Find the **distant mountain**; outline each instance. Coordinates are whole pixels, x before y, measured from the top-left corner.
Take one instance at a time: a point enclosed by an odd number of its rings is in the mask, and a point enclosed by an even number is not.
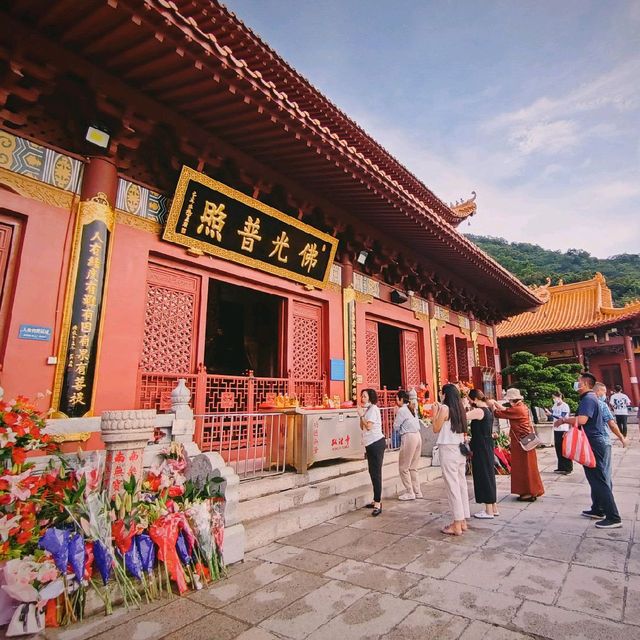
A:
[[[547,250],[537,245],[526,243],[511,243],[502,238],[482,236],[467,234],[467,237],[527,285],[543,285],[549,277],[555,286],[561,278],[567,283],[590,279],[598,271],[604,275],[612,292],[614,302],[619,306],[640,297],[640,254],[623,254],[604,259],[593,257],[588,252],[577,249],[570,249],[565,252]]]

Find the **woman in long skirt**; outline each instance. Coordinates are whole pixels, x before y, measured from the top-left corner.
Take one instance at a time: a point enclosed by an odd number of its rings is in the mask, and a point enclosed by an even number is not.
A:
[[[528,409],[519,390],[511,387],[506,394],[506,401],[511,405],[507,408],[500,408],[495,401],[490,401],[488,405],[494,409],[495,417],[509,419],[510,429],[511,475],[511,493],[519,495],[518,500],[532,502],[544,494],[544,488],[538,468],[536,450],[525,451],[520,444],[520,439],[533,432]]]
[[[474,517],[481,519],[492,519],[499,514],[496,502],[497,498],[494,457],[494,443],[492,435],[494,417],[486,402],[483,392],[477,389],[472,389],[469,394],[469,399],[472,409],[466,414],[470,424],[471,431],[472,471],[475,498],[476,502],[485,506],[485,510],[474,514]]]

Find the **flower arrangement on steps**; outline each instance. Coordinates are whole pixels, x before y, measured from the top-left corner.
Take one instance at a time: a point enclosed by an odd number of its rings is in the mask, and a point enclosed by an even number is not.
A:
[[[9,403],[0,403],[0,612],[9,615],[0,624],[10,623],[5,635],[12,636],[39,632],[46,626],[65,625],[82,619],[88,591],[93,589],[103,601],[105,614],[111,613],[114,601],[121,599],[127,607],[135,607],[145,601],[201,588],[223,576],[224,499],[220,491],[223,478],[208,478],[197,483],[184,477],[187,459],[182,445],[174,443],[164,452],[160,463],[148,471],[140,484],[133,475],[118,494],[110,495],[102,489],[104,472],[99,455],[78,453],[77,460],[62,456],[44,433],[45,421],[28,399],[21,397]],[[28,460],[27,452],[37,450],[53,454],[51,464],[40,474]]]

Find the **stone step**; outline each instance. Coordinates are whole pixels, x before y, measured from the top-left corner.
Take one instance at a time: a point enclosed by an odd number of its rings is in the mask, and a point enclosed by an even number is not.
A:
[[[240,502],[238,506],[238,519],[243,523],[324,499],[333,495],[338,495],[362,486],[369,486],[370,482],[366,461],[358,460],[335,465],[310,469],[307,474],[284,474],[278,477],[265,478],[254,482],[240,483]],[[386,454],[383,469],[383,477],[385,481],[398,477],[398,451]],[[421,458],[418,466],[419,472],[430,467],[431,458]]]
[[[367,472],[365,482],[361,482],[361,474],[357,472],[358,485],[343,492],[321,497],[321,490],[316,491],[311,486],[302,490],[310,496],[317,496],[314,500],[244,521],[246,536],[246,550],[250,551],[267,545],[276,540],[321,523],[361,507],[371,500],[371,486]],[[383,483],[383,498],[393,498],[404,490],[398,475],[389,473]],[[421,484],[432,481],[442,475],[439,467],[425,466],[418,471]],[[385,471],[391,472],[386,466],[393,466],[397,469],[397,465],[385,465]]]

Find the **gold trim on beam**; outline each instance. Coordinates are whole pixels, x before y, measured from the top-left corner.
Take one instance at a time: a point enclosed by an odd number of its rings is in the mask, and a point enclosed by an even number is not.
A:
[[[34,199],[49,205],[70,210],[77,199],[76,194],[63,190],[40,181],[11,171],[5,168],[0,167],[0,186],[4,185],[15,191],[20,195],[24,197]]]

